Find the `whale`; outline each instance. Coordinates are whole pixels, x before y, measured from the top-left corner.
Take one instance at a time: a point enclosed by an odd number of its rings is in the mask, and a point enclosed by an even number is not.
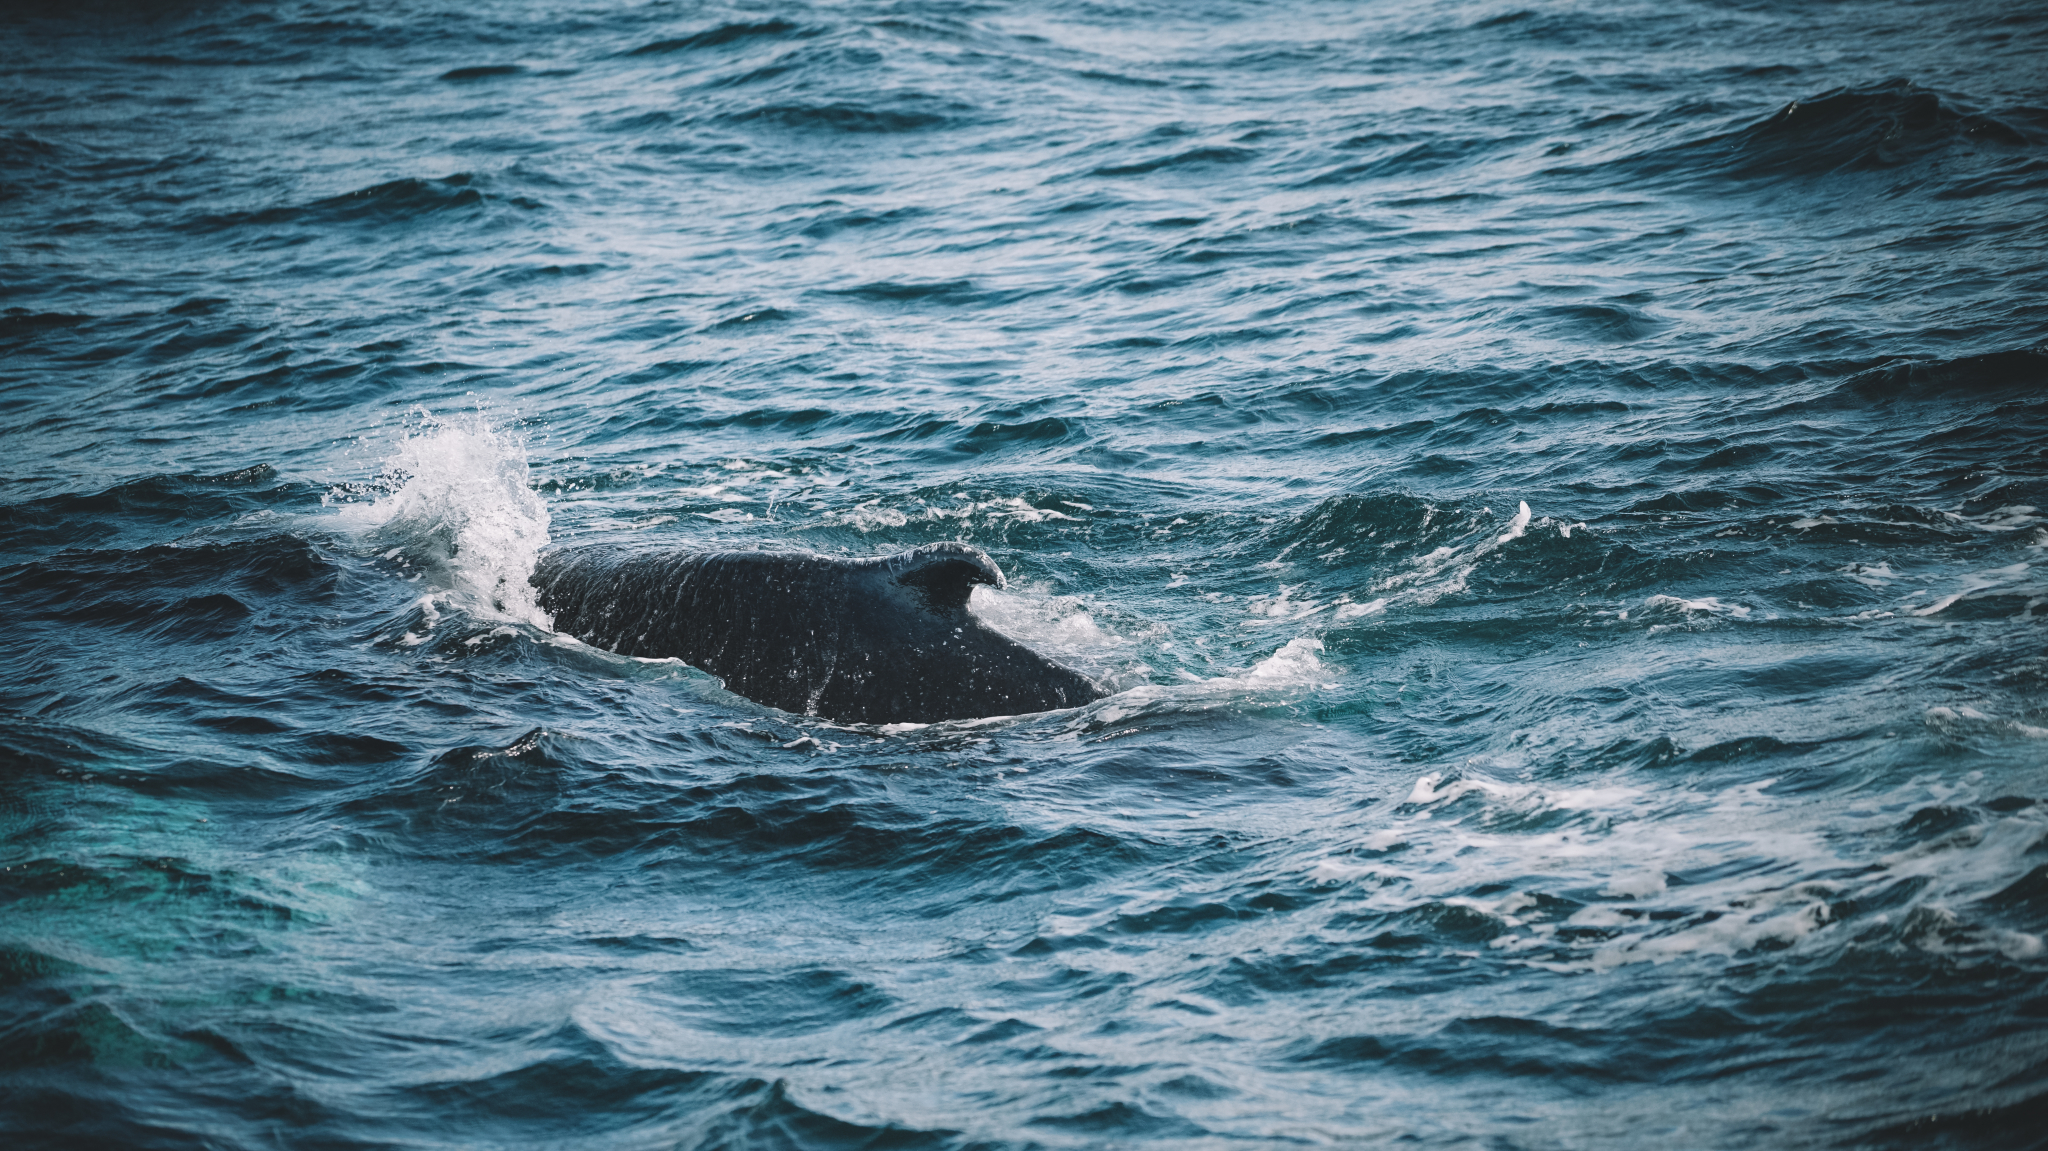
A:
[[[1078,707],[1109,694],[1102,685],[991,628],[967,609],[975,586],[1005,587],[1004,575],[984,551],[966,543],[947,541],[880,557],[842,558],[801,551],[650,551],[603,543],[544,552],[531,576],[540,606],[552,614],[556,630],[623,656],[678,659],[721,679],[726,689],[768,707],[833,721],[877,725],[1018,715]]]

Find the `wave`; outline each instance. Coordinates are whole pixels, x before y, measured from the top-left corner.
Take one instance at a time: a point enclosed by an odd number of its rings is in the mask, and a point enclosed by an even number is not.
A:
[[[20,241],[1,262],[0,600],[10,611],[0,734],[0,1124],[43,1146],[555,1144],[981,1147],[1406,1142],[1632,1147],[1694,1129],[1697,1143],[2027,1142],[2039,1117],[2048,926],[2042,631],[2048,624],[2048,417],[2037,195],[2048,175],[2031,12],[1987,20],[1961,6],[1604,14],[1561,6],[1335,6],[1321,19],[1216,20],[1129,7],[375,6],[217,6],[115,28],[16,20],[0,180]],[[877,552],[963,538],[986,546],[1013,582],[970,601],[977,617],[1118,689],[1087,708],[921,727],[853,728],[761,708],[679,662],[632,660],[557,636],[523,598],[534,554],[559,543]],[[517,398],[520,414],[448,419],[465,387]]]
[[[283,507],[304,499],[308,490],[301,484],[282,480],[269,464],[256,464],[223,473],[145,476],[92,494],[59,494],[0,507],[0,544],[11,550],[102,543],[130,533],[154,533],[169,525],[217,523],[262,510]]]
[[[2020,147],[2043,143],[2031,131],[1969,109],[1964,102],[1899,78],[1867,87],[1833,89],[1786,106],[1757,123],[1722,140],[1738,156],[1731,170],[1740,175],[1789,173],[1810,174],[1901,166],[1961,142]],[[2033,128],[2024,118],[2017,123]]]
[[[728,23],[685,36],[654,41],[630,50],[623,54],[629,56],[667,55],[757,40],[777,40],[803,38],[818,35],[820,31],[780,19],[754,23]]]
[[[0,203],[26,197],[36,190],[29,182],[39,177],[46,178],[61,171],[58,162],[63,150],[58,144],[29,132],[13,131],[0,134]]]
[[[36,312],[26,308],[11,307],[0,312],[0,341],[19,347],[35,340],[46,333],[74,328],[96,319],[94,315],[51,312]]]
[[[485,219],[493,208],[509,208],[524,212],[541,211],[546,205],[523,195],[493,190],[494,181],[468,172],[435,179],[402,178],[304,204],[243,212],[202,214],[185,221],[182,226],[189,231],[206,232],[287,224],[312,225],[355,224],[385,225],[423,222],[439,218]]]
[[[220,641],[260,631],[259,605],[283,593],[305,608],[331,596],[338,580],[335,568],[308,540],[294,536],[276,536],[239,542],[152,546],[134,551],[65,551],[41,560],[0,569],[0,588],[6,591],[20,621],[94,625],[166,642]]]
[[[1481,566],[1530,565],[1526,579],[1545,583],[1559,577],[1551,568],[1557,563],[1597,571],[1608,548],[1581,525],[1534,517],[1526,501],[1504,516],[1489,506],[1474,507],[1450,501],[1438,502],[1395,490],[1333,496],[1265,531],[1256,546],[1260,551],[1271,547],[1274,563],[1289,562],[1328,572],[1364,569],[1385,573],[1370,586],[1377,590],[1435,588],[1431,595],[1464,588],[1464,580]],[[1342,619],[1365,613],[1351,610],[1338,613]]]
[[[1735,129],[1627,155],[1612,162],[1548,170],[1553,175],[1610,175],[1616,170],[1660,177],[1692,178],[1706,176],[1744,180],[1815,179],[1904,168],[1964,148],[1999,154],[2024,154],[2048,144],[2048,111],[2018,104],[1993,114],[1976,110],[1969,99],[1923,87],[1903,78],[1870,85],[1832,89],[1789,104]],[[1668,123],[1684,128],[1704,110],[1686,106],[1642,123],[1638,130],[1656,131]]]
[[[843,101],[827,103],[779,103],[724,114],[720,119],[733,125],[763,125],[796,131],[862,135],[920,132],[960,124],[974,109],[959,102],[914,94],[899,94],[889,106]]]
[[[892,280],[871,282],[850,287],[825,290],[833,295],[879,303],[900,303],[924,301],[969,303],[980,301],[986,292],[973,281],[964,279],[917,282]]]
[[[520,65],[508,64],[496,64],[459,67],[442,73],[438,79],[450,82],[467,82],[508,77],[524,73],[526,69]]]
[[[1860,372],[1832,391],[1827,399],[1847,404],[1890,404],[1905,401],[1970,402],[1994,402],[2005,398],[2034,399],[2048,395],[2048,342],[2030,347],[1940,360],[1902,360]]]
[[[535,729],[506,744],[450,748],[405,778],[368,781],[327,800],[326,816],[350,826],[404,836],[407,853],[456,857],[481,852],[511,862],[615,857],[641,863],[675,859],[746,873],[868,871],[877,890],[918,893],[934,907],[971,896],[1001,900],[1043,888],[1050,875],[1096,876],[1122,869],[1148,854],[1145,846],[1081,827],[1044,831],[956,816],[933,817],[891,794],[889,780],[859,769],[863,749],[875,744],[876,736],[766,713],[751,725],[709,729],[691,738],[688,752],[711,769],[745,763],[770,744],[786,748],[797,763],[805,751],[839,744],[842,768],[824,767],[801,775],[746,773],[706,781],[700,773],[621,776],[611,766],[633,752],[612,742]]]
[[[1381,145],[1381,153],[1370,159],[1347,163],[1325,171],[1303,182],[1300,187],[1312,188],[1376,180],[1394,179],[1439,171],[1466,164],[1500,150],[1507,141],[1488,138],[1437,138],[1403,146],[1404,140],[1399,136],[1390,138],[1360,137],[1346,143],[1347,148]],[[1442,202],[1443,197],[1431,197],[1429,202]]]
[[[1620,303],[1594,303],[1544,306],[1524,312],[1522,324],[1531,331],[1584,342],[1605,343],[1626,343],[1644,339],[1663,330],[1669,324],[1639,308]]]
[[[1096,167],[1089,175],[1110,177],[1148,174],[1164,170],[1196,166],[1240,164],[1254,159],[1258,154],[1251,149],[1223,146],[1205,146],[1147,160]]]

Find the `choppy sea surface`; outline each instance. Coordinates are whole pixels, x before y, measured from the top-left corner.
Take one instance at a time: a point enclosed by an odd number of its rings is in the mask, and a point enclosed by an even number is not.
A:
[[[2026,1148],[2048,1139],[2048,10],[2027,3],[1383,3],[96,3],[0,11],[0,1131],[18,1148]],[[622,658],[554,633],[526,578],[544,548],[590,542],[877,555],[940,539],[984,547],[1011,577],[973,610],[1118,691],[1072,711],[878,730],[772,711],[679,662]]]

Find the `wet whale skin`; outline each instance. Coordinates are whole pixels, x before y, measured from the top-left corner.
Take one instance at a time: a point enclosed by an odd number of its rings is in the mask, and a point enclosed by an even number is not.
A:
[[[650,552],[605,545],[565,549],[545,555],[532,575],[542,607],[553,613],[556,629],[599,647],[629,656],[679,658],[722,679],[729,690],[770,707],[839,721],[877,724],[938,721],[1031,713],[1078,706],[1107,694],[1099,684],[988,627],[967,609],[975,585],[1004,586],[1001,573],[985,553],[967,544],[933,544],[887,557],[845,559],[804,552]]]

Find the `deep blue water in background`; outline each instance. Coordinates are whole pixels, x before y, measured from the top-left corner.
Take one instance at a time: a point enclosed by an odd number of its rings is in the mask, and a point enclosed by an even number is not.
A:
[[[0,1122],[13,1148],[2035,1147],[2048,1114],[2048,11],[2031,4],[1113,3],[381,4],[314,1],[9,6],[0,30]],[[620,658],[552,634],[524,580],[542,546],[599,540],[877,554],[943,538],[984,546],[1012,577],[976,611],[1122,690],[1078,711],[898,730],[849,729],[752,705],[685,665]]]

